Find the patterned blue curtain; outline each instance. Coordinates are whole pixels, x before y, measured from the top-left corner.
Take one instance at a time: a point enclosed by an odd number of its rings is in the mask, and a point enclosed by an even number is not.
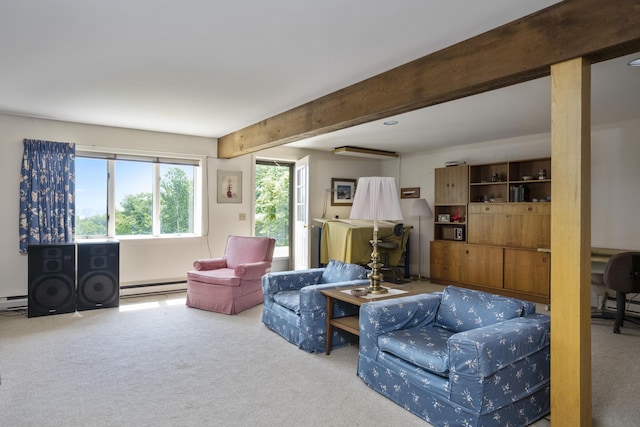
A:
[[[75,144],[25,139],[21,171],[20,192],[20,212],[19,225],[20,253],[26,253],[29,244],[63,243],[70,243],[74,242],[75,222],[75,203],[74,199],[75,183]]]

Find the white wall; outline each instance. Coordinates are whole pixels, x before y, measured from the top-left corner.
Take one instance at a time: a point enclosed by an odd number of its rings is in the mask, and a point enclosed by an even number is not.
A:
[[[640,210],[640,120],[634,120],[596,128],[592,133],[592,151],[591,156],[592,172],[591,176],[592,186],[592,246],[640,250],[640,226],[637,221],[637,216]]]
[[[635,215],[640,211],[640,199],[637,188],[640,183],[640,140],[640,119],[592,128],[592,187],[592,246],[640,250],[640,227],[636,225]],[[550,134],[540,134],[498,141],[474,144],[448,149],[433,150],[402,157],[398,166],[395,160],[383,162],[382,172],[390,174],[399,169],[400,187],[420,187],[422,196],[433,208],[434,200],[434,169],[445,166],[446,161],[463,161],[469,164],[479,164],[551,156]],[[429,276],[429,243],[433,238],[433,218],[421,221],[421,250],[422,274]],[[418,270],[417,245],[417,219],[405,215],[405,223],[415,226],[412,232],[411,270],[414,275]],[[406,199],[402,201],[403,212],[408,212],[411,201]]]

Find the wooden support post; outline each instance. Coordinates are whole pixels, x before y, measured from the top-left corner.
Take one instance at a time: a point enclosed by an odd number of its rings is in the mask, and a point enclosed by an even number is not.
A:
[[[591,341],[590,308],[590,250],[591,244],[590,145],[590,65],[584,58],[578,58],[551,66],[552,106],[551,149],[552,154],[551,269],[551,426],[588,427],[592,426]]]

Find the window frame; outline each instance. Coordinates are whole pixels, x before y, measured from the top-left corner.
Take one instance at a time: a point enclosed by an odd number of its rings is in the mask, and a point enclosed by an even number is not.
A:
[[[76,159],[83,158],[103,159],[107,161],[107,224],[107,235],[81,235],[76,232],[75,239],[95,239],[116,238],[120,240],[135,240],[195,237],[201,237],[203,232],[204,178],[204,167],[206,156],[190,155],[146,153],[121,151],[116,152],[104,149],[95,151],[84,148],[76,148]],[[116,235],[115,170],[117,160],[124,161],[136,161],[153,163],[152,194],[153,203],[152,216],[152,233],[141,235]],[[160,220],[161,188],[160,184],[161,180],[160,171],[161,165],[171,165],[194,166],[193,183],[193,233],[182,233],[162,234]]]

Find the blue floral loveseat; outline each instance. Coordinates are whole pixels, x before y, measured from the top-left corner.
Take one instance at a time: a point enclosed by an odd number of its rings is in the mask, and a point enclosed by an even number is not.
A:
[[[266,326],[303,350],[316,353],[325,352],[326,341],[326,297],[320,293],[322,289],[351,286],[368,286],[367,271],[363,266],[331,260],[325,268],[268,273],[262,277],[262,288],[264,299],[262,321]],[[357,314],[357,307],[337,302],[334,306],[334,317]],[[332,349],[348,344],[347,340],[336,331],[332,337]]]
[[[549,413],[550,349],[550,317],[536,313],[533,303],[477,291],[449,286],[443,292],[398,298],[363,304],[360,311],[360,343],[358,374],[367,385],[434,426],[520,426],[529,425]]]

